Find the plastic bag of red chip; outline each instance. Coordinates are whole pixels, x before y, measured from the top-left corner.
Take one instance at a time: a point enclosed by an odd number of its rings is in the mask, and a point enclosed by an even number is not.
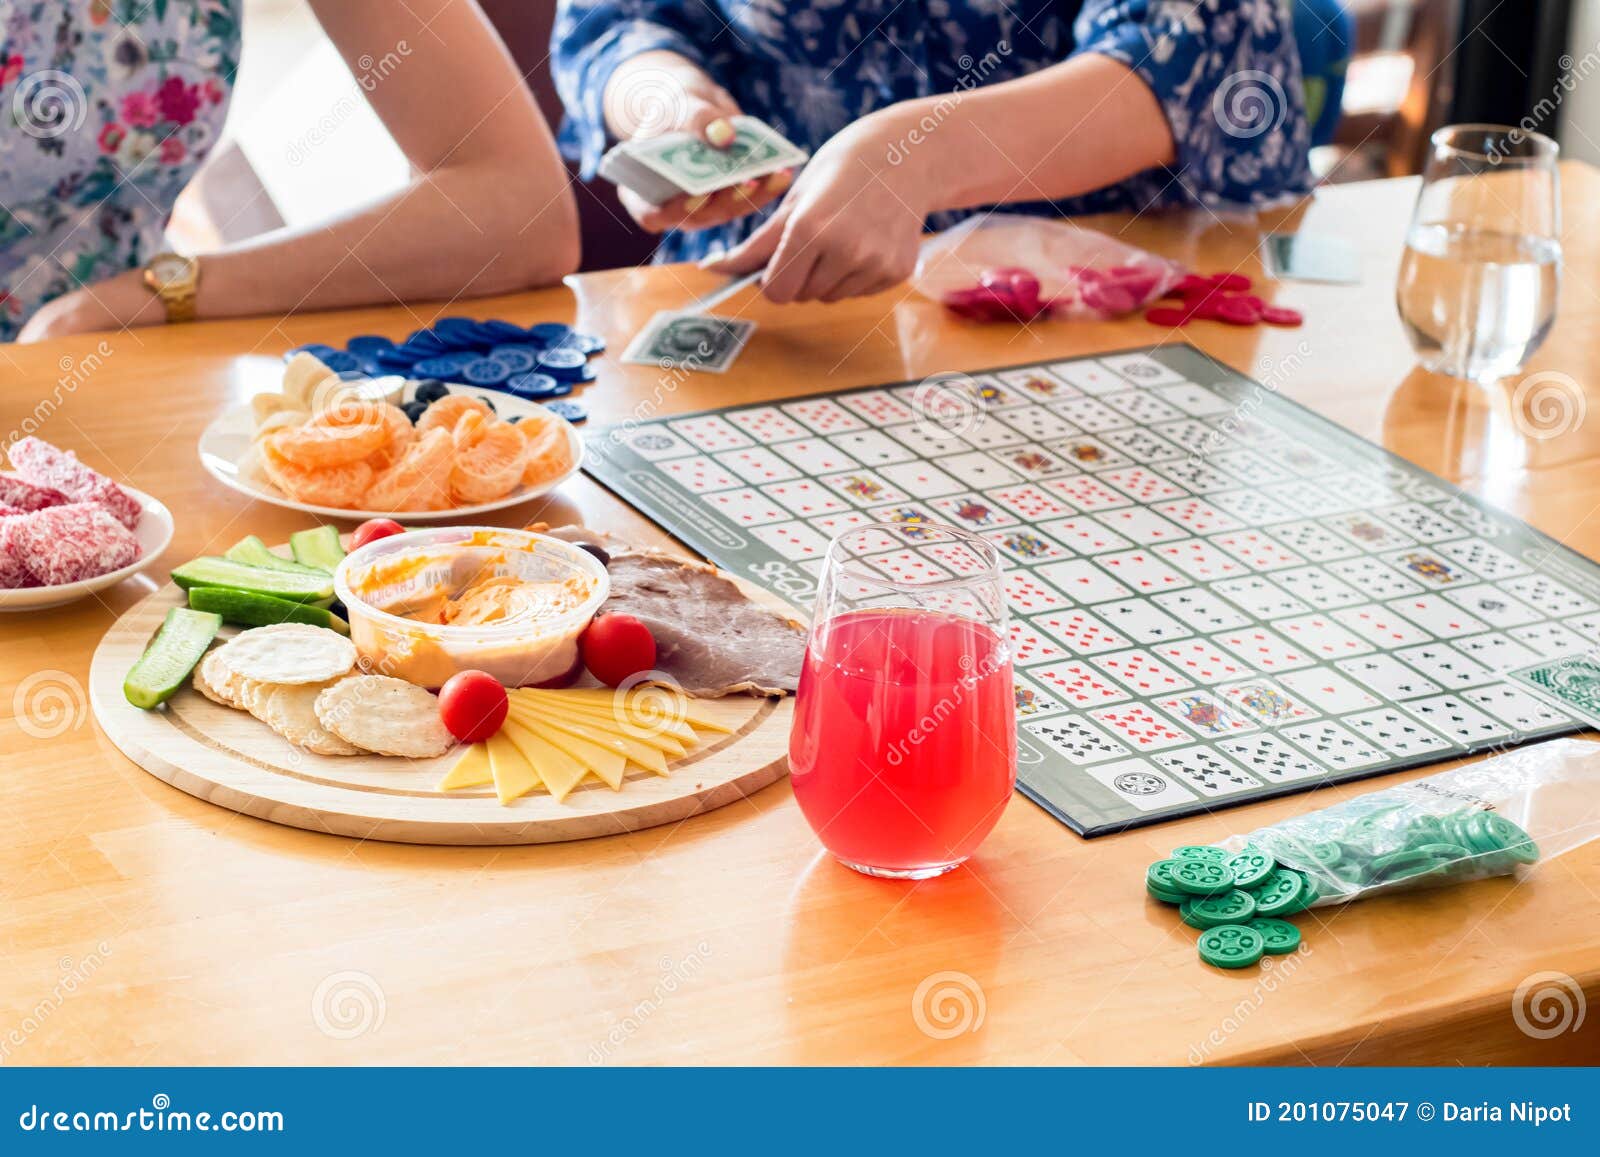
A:
[[[975,217],[924,242],[912,283],[914,289],[959,315],[978,321],[1029,321],[1041,316],[1105,319],[1131,313],[1160,297],[1182,280],[1185,271],[1176,264],[1069,221],[999,213],[988,217]]]

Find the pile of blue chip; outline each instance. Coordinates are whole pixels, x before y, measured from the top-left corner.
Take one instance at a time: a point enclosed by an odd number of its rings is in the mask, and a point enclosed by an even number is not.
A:
[[[336,373],[375,376],[402,374],[409,378],[452,382],[505,391],[526,400],[543,401],[569,395],[575,385],[594,381],[596,374],[588,359],[606,348],[602,338],[575,331],[563,323],[545,322],[525,328],[497,319],[481,321],[460,317],[446,317],[427,328],[413,332],[399,344],[379,335],[362,335],[349,339],[344,350],[323,344],[309,344],[291,352],[310,352]]]

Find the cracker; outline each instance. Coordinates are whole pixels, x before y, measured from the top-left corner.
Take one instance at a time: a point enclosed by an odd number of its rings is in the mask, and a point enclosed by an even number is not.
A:
[[[263,718],[262,711],[269,695],[281,685],[238,676],[230,686],[230,691],[236,705],[258,718]]]
[[[289,742],[315,754],[335,756],[363,754],[363,750],[331,734],[320,725],[314,705],[326,685],[318,684],[271,686],[257,715],[261,720]]]
[[[224,687],[218,685],[218,680],[226,681],[229,673],[216,662],[217,649],[206,652],[196,667],[193,674],[193,687],[205,697],[221,705],[232,708],[236,705]]]
[[[443,755],[453,744],[453,738],[440,721],[436,696],[417,686],[388,676],[356,675],[344,679],[321,692],[316,701],[316,715],[323,728],[347,742],[376,753],[418,759]]]
[[[354,668],[357,656],[354,646],[348,639],[329,629],[305,624],[284,623],[245,630],[216,652],[225,667],[240,678],[275,684],[324,683],[347,674]]]

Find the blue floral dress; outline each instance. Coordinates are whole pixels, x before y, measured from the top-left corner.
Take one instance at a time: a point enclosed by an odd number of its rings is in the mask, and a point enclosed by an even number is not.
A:
[[[1139,75],[1161,102],[1177,145],[1177,163],[1071,200],[1006,206],[1009,211],[1067,215],[1174,205],[1265,204],[1309,189],[1308,134],[1297,51],[1285,0],[560,0],[552,47],[556,80],[567,111],[561,134],[563,148],[591,178],[608,143],[601,105],[606,84],[620,62],[648,50],[669,49],[695,62],[732,94],[745,112],[762,118],[811,151],[855,119],[902,100],[955,93],[1028,75],[1078,53],[1097,53],[1120,61]],[[721,227],[665,236],[657,260],[685,260],[721,250],[747,236],[764,212]],[[968,213],[939,213],[928,224],[946,228]]]
[[[30,314],[45,302],[84,285],[139,266],[162,248],[162,237],[175,200],[212,147],[223,122],[239,59],[241,0],[0,0],[0,341],[13,339]]]

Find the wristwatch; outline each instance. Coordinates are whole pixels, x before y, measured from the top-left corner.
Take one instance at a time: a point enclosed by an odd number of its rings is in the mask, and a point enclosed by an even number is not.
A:
[[[196,315],[196,295],[200,271],[197,260],[171,252],[162,252],[152,257],[143,268],[142,278],[145,286],[163,302],[167,323],[193,321]]]

